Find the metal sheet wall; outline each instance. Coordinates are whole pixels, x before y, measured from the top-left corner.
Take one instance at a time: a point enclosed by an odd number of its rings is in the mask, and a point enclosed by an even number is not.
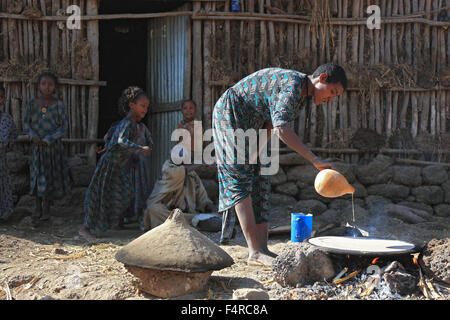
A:
[[[151,180],[152,186],[160,174],[162,165],[168,157],[170,149],[173,145],[170,139],[172,133],[182,119],[180,108],[182,100],[188,97],[189,93],[186,92],[186,73],[188,62],[188,17],[171,17],[151,19],[148,23],[149,40],[148,47],[148,86],[147,90],[150,97],[150,109],[151,117],[149,121],[149,128],[153,135],[154,145],[151,157]]]

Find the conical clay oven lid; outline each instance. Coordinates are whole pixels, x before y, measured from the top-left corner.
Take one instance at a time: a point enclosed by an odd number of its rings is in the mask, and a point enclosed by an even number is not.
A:
[[[183,216],[183,212],[179,209],[174,209],[164,223],[147,232],[120,249],[115,256],[116,260],[124,264],[144,268],[161,270],[180,271],[189,273],[223,269],[230,266],[234,263],[233,259],[222,249],[211,240],[192,227],[188,225]]]

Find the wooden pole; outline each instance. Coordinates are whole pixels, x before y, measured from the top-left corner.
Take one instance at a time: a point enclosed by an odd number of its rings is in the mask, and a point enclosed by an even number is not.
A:
[[[266,67],[268,64],[268,46],[267,39],[266,22],[261,20],[260,25],[260,68]],[[264,0],[259,0],[259,13],[264,13]]]
[[[42,24],[42,51],[43,59],[48,65],[48,45],[47,40],[48,42],[47,25],[47,21],[43,21]],[[41,6],[41,11],[44,16],[47,14],[46,7],[46,1],[44,0],[40,0]]]
[[[275,39],[275,30],[273,21],[269,21],[268,23],[269,37],[270,59],[270,63],[274,66],[276,62],[276,58],[278,50],[278,46]],[[271,6],[271,0],[266,0],[266,5]]]
[[[248,73],[252,73],[256,71],[255,62],[255,21],[250,21],[248,24],[248,33],[249,37],[248,46]],[[248,11],[251,13],[255,12],[254,11],[254,0],[248,0]]]
[[[89,21],[87,24],[87,38],[91,48],[91,63],[93,70],[93,80],[99,80],[99,33],[98,21]],[[94,86],[89,88],[89,99],[88,138],[93,139],[97,138],[98,130],[99,108],[99,88]],[[86,5],[86,10],[87,14],[98,14],[98,4],[97,0],[87,0]],[[96,152],[95,145],[91,145],[88,152],[88,162],[94,165],[96,162]]]
[[[50,53],[50,64],[52,67],[56,67],[59,61],[58,60],[59,37],[59,33],[56,22],[55,22],[51,24]],[[59,9],[59,1],[52,0],[52,14],[56,17],[56,13]]]
[[[212,105],[211,88],[209,85],[211,78],[211,67],[210,63],[211,51],[211,22],[205,20],[204,24],[203,43],[203,80],[204,78],[203,87],[203,125],[205,129],[211,127]],[[211,3],[206,3],[205,8],[208,12],[211,8]]]
[[[202,120],[203,117],[203,113],[202,111],[204,107],[203,102],[203,75],[202,52],[202,21],[196,19],[193,23],[193,34],[192,36],[193,46],[192,79],[192,97],[196,104],[200,106],[198,114]],[[193,4],[193,11],[196,12],[201,9],[201,2],[196,0]]]
[[[418,116],[417,101],[417,97],[416,93],[412,92],[411,95],[412,114],[411,127],[411,134],[414,139],[417,135],[418,123]]]
[[[397,34],[397,28],[396,24],[392,24],[391,27],[392,34],[391,38],[392,56],[392,61],[395,65],[399,63],[398,59],[397,42],[398,35]],[[392,15],[397,15],[398,13],[399,1],[401,0],[393,0],[392,9]],[[395,118],[395,113],[394,116]]]

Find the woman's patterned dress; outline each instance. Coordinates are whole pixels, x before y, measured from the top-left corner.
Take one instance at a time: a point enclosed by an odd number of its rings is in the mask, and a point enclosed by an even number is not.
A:
[[[217,158],[217,162],[219,186],[219,213],[234,207],[241,200],[251,195],[256,224],[268,222],[269,216],[268,210],[270,207],[269,202],[270,188],[269,177],[260,175],[261,164],[249,164],[249,147],[245,148],[245,164],[238,164],[235,147],[238,141],[231,135],[227,134],[227,130],[233,131],[237,129],[247,130],[252,129],[257,130],[263,128],[266,123],[270,123],[275,127],[283,126],[294,120],[307,102],[307,98],[302,98],[301,93],[307,83],[307,75],[297,71],[278,68],[267,68],[258,71],[246,77],[227,90],[216,103],[213,112],[213,121],[215,153]]]

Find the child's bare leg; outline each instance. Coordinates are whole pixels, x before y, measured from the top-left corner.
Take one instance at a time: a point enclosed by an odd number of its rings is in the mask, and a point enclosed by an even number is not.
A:
[[[78,233],[79,233],[79,235],[86,239],[95,239],[95,236],[90,232],[89,228],[85,225],[83,225],[80,229]]]
[[[254,214],[252,205],[252,201],[251,196],[239,202],[235,207],[235,210],[237,215],[246,240],[247,244],[249,248],[249,252],[248,263],[251,264],[257,263],[261,263],[265,265],[270,266],[273,260],[273,258],[266,253],[261,240],[261,236],[258,234],[260,231],[255,222]]]

